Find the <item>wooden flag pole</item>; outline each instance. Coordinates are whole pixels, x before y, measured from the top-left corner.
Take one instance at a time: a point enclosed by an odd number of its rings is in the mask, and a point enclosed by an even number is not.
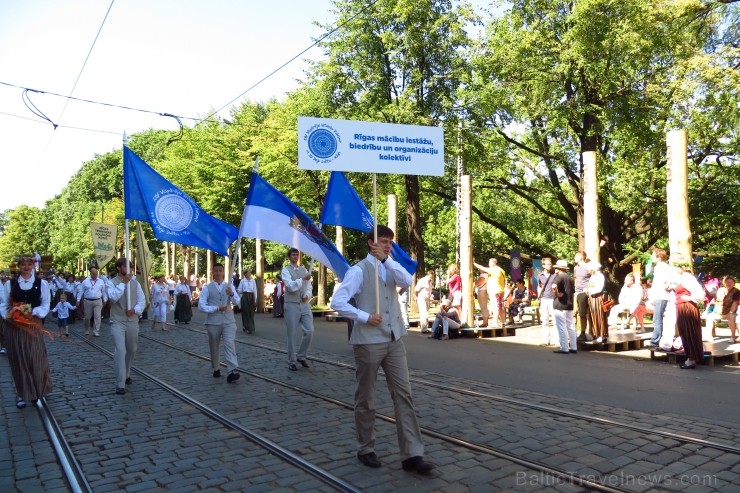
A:
[[[125,252],[124,256],[126,259],[126,275],[130,274],[130,242],[129,235],[130,237],[129,226],[129,219],[125,219],[124,227],[125,231],[124,234]],[[131,310],[131,299],[130,284],[126,290],[127,294],[126,298],[127,310]],[[126,133],[124,130],[123,139],[123,146],[126,147],[128,138]]]
[[[377,177],[376,173],[373,173],[373,208],[374,230],[374,241],[377,246],[378,240],[377,228],[378,224],[377,217],[378,219],[377,210]],[[375,303],[376,313],[380,313],[379,302],[379,262],[376,256],[374,261],[375,271]]]

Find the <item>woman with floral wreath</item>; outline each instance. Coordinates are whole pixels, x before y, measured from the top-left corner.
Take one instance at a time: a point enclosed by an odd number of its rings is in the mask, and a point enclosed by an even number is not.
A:
[[[19,272],[18,278],[11,280],[10,295],[0,294],[0,314],[6,321],[5,337],[8,359],[17,394],[16,406],[20,409],[26,407],[26,402],[33,402],[52,391],[52,385],[44,336],[50,333],[42,328],[42,319],[48,315],[50,307],[50,292],[47,282],[34,275],[34,263],[35,259],[33,254],[24,254],[14,259]]]

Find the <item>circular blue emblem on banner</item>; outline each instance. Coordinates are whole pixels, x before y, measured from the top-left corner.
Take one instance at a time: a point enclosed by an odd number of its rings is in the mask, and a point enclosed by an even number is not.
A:
[[[310,152],[314,154],[317,158],[325,159],[329,158],[336,153],[338,145],[336,137],[331,131],[321,128],[311,132],[308,137],[308,145]]]
[[[174,194],[170,194],[160,197],[157,201],[155,207],[155,214],[157,222],[162,226],[176,232],[182,231],[188,228],[192,221],[194,215],[192,206],[186,199]]]

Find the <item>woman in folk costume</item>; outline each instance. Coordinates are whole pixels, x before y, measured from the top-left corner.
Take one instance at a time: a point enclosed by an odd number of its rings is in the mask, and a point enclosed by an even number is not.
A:
[[[174,315],[175,323],[183,323],[188,324],[192,317],[192,308],[191,291],[187,280],[184,276],[180,276],[179,281],[175,288],[174,294],[175,298],[175,310]]]
[[[273,298],[273,317],[284,317],[284,302],[285,286],[280,275],[277,275],[276,280],[276,284],[274,289]]]
[[[20,409],[26,407],[26,402],[33,402],[52,391],[52,385],[44,336],[50,333],[42,328],[42,319],[48,315],[50,307],[50,291],[46,281],[36,277],[34,273],[34,254],[20,255],[16,260],[19,272],[17,279],[12,279],[9,293],[0,289],[0,315],[6,320],[5,337],[8,358],[17,394],[16,406]]]
[[[676,324],[687,359],[685,363],[680,365],[680,369],[694,369],[697,363],[703,360],[704,353],[702,341],[702,325],[698,305],[705,297],[704,289],[692,273],[689,261],[679,254],[672,254],[670,263],[675,270],[674,282],[668,285],[667,290],[675,292],[676,318]]]
[[[156,282],[152,285],[150,293],[151,297],[152,317],[152,323],[151,330],[155,332],[157,323],[161,323],[161,328],[164,332],[168,330],[165,325],[166,321],[167,311],[170,304],[169,301],[169,294],[164,275],[160,275],[155,278]]]

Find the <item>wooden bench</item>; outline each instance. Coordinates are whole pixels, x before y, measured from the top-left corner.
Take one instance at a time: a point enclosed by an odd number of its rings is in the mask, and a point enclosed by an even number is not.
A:
[[[624,334],[617,334],[608,336],[606,343],[598,343],[594,341],[578,341],[578,348],[584,350],[600,350],[610,352],[614,352],[632,350],[638,350],[643,348],[645,341],[649,340],[649,337],[646,338],[644,334],[632,333],[626,333]]]
[[[712,351],[704,350],[704,359],[710,367],[715,365],[715,359],[726,358],[731,358],[734,364],[738,364],[740,352],[738,350],[724,349],[716,349]],[[662,356],[665,356],[668,363],[671,364],[677,364],[679,359],[685,359],[686,355],[684,351],[679,352],[673,351],[665,351],[659,348],[654,348],[650,347],[651,359],[656,359]]]
[[[527,306],[524,310],[524,314],[532,317],[532,323],[535,324],[539,324],[541,323],[539,306]]]

